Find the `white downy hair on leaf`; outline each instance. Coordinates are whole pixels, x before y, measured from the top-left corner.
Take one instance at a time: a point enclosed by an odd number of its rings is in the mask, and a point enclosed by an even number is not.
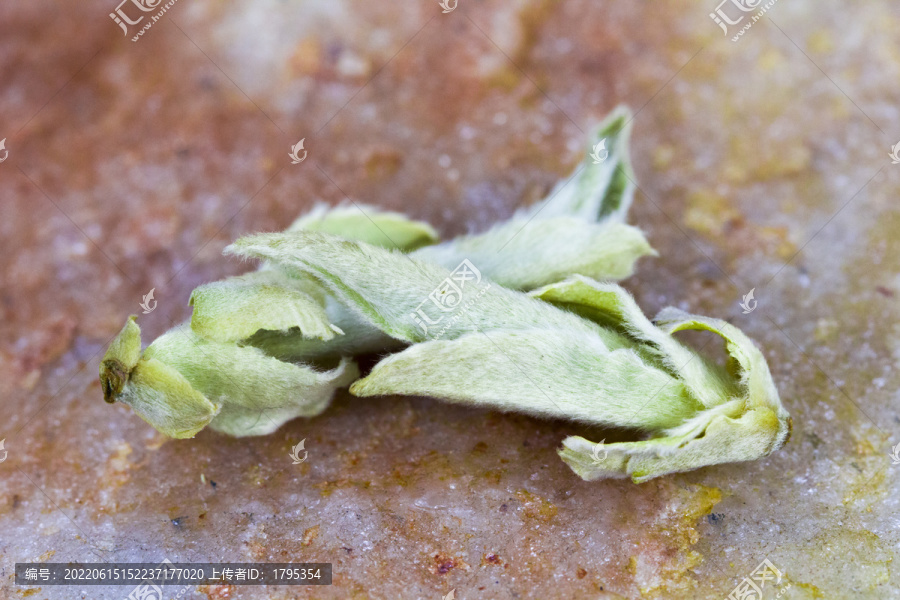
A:
[[[107,400],[123,402],[159,431],[173,438],[192,437],[206,426],[233,436],[265,435],[272,432],[285,422],[297,417],[317,415],[327,406],[336,388],[348,385],[360,375],[352,360],[343,359],[332,369],[318,370],[308,366],[287,363],[268,356],[258,349],[204,339],[193,332],[188,324],[181,325],[160,336],[140,354],[140,330],[131,316],[101,362],[101,376]]]
[[[310,214],[297,219],[287,232],[318,231],[387,248],[411,251],[409,256],[451,269],[467,259],[476,264],[483,274],[494,282],[511,289],[528,290],[578,274],[604,280],[619,280],[632,275],[638,258],[657,255],[640,230],[624,223],[635,189],[628,150],[631,114],[625,107],[618,107],[598,126],[586,148],[605,138],[610,157],[596,166],[586,150],[584,160],[541,201],[519,211],[509,219],[480,234],[462,236],[415,250],[399,242],[426,239],[426,226],[421,223],[402,219],[397,213],[388,213],[367,205],[341,206],[330,209],[320,205]],[[394,350],[398,345],[382,332],[348,310],[342,302],[326,296],[323,305],[332,325],[343,332],[343,336],[314,338],[301,332],[275,332],[265,328],[247,342],[283,360],[305,360]],[[278,269],[278,264],[263,262],[263,268]],[[304,277],[293,271],[291,277]]]
[[[309,416],[323,411],[335,390],[355,379],[356,367],[347,357],[363,353],[397,350],[412,339],[391,337],[311,275],[274,261],[262,263],[258,271],[197,287],[190,299],[194,311],[189,327],[179,326],[157,340],[141,356],[139,331],[131,319],[109,351],[100,373],[107,401],[124,400],[153,425],[173,437],[189,437],[207,425],[234,435],[265,434],[294,416]],[[507,287],[528,290],[578,272],[609,280],[630,276],[638,257],[655,254],[639,230],[623,223],[634,192],[627,149],[630,113],[618,108],[598,129],[593,141],[605,139],[610,157],[600,166],[587,159],[543,200],[484,233],[436,244],[437,235],[431,225],[367,205],[317,206],[291,224],[288,231],[318,231],[410,253],[412,257],[454,267],[469,254],[479,260],[485,276]],[[284,394],[277,389],[254,404],[246,390],[256,385],[252,377],[242,386],[245,365],[252,365],[283,384]],[[556,404],[544,399],[545,406],[534,411],[566,417]],[[621,340],[602,332],[606,350],[618,350]],[[497,253],[505,247],[518,261],[497,260]],[[290,363],[315,361],[318,365],[324,359],[330,368]],[[660,412],[659,423],[670,423],[675,418]],[[131,343],[127,355],[120,355],[124,339]],[[455,330],[465,327],[465,321],[454,319]],[[211,364],[221,371],[219,378],[208,370]],[[453,336],[453,328],[444,328],[442,335]],[[623,351],[615,359],[628,362]]]
[[[476,286],[470,281],[463,318],[447,321],[436,341],[412,317],[425,300],[452,281],[452,272],[403,254],[318,233],[297,233],[248,235],[228,247],[225,252],[271,261],[285,268],[317,277],[328,290],[385,334],[414,345],[381,361],[368,376],[352,385],[351,392],[362,396],[395,394],[430,395],[452,401],[643,430],[649,439],[602,445],[609,458],[599,462],[594,459],[595,444],[581,437],[567,438],[560,456],[584,479],[627,476],[636,481],[713,464],[761,458],[782,446],[790,431],[790,419],[779,398],[764,358],[754,344],[740,331],[726,322],[667,309],[651,324],[624,289],[579,275],[526,294],[499,287],[484,279]],[[723,337],[730,360],[728,368],[720,368],[673,338],[672,333],[691,329],[708,331]]]
[[[290,351],[277,352],[308,340],[323,343],[346,337],[329,312],[347,316],[347,309],[336,305],[316,279],[309,276],[294,277],[266,263],[257,271],[196,287],[189,302],[194,309],[190,323],[177,326],[158,338],[141,353],[140,330],[132,316],[110,346],[101,364],[100,375],[106,401],[127,403],[137,414],[162,433],[175,438],[191,437],[206,427],[235,436],[266,435],[293,418],[319,415],[328,405],[337,389],[347,386],[360,375],[348,352],[336,357],[325,367],[289,362]],[[325,230],[339,228],[366,241],[394,248],[394,240],[402,240],[404,250],[437,240],[430,225],[372,207],[362,206],[325,211],[320,208],[291,225],[295,229],[305,226]],[[374,343],[373,337],[384,340],[389,347],[391,339],[368,325],[362,333],[354,329],[348,343]],[[393,239],[387,239],[382,229],[388,229]],[[339,319],[352,326],[352,319]]]
[[[332,234],[386,248],[410,251],[420,247],[436,243],[439,238],[438,234],[430,224],[420,221],[415,221],[400,213],[384,210],[364,204],[346,204],[333,207],[320,203],[313,207],[311,211],[295,220],[285,231],[316,231]]]

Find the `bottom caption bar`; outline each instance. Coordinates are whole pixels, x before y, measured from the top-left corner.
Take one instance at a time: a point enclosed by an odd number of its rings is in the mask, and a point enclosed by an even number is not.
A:
[[[17,585],[127,585],[162,586],[231,584],[236,585],[332,585],[332,563],[174,563],[167,560],[162,563],[15,563],[15,581]]]

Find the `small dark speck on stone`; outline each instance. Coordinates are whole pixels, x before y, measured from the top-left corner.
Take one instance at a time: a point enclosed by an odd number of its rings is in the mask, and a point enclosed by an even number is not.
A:
[[[181,516],[171,519],[172,524],[177,527],[179,527],[187,517]]]
[[[713,524],[717,524],[720,521],[724,519],[724,514],[718,514],[712,513],[706,516],[709,523]]]
[[[884,296],[889,298],[893,298],[896,294],[891,290],[883,286],[877,286],[876,291]]]
[[[815,450],[817,449],[822,442],[821,438],[814,433],[810,433],[806,435]]]
[[[342,548],[348,555],[352,553],[353,549],[351,548],[346,547],[342,547]]]
[[[217,487],[217,483],[214,481],[213,480],[209,480],[210,484],[213,488],[215,488]]]
[[[506,513],[508,509],[507,503],[506,505],[505,503],[501,505],[499,509],[501,513]]]

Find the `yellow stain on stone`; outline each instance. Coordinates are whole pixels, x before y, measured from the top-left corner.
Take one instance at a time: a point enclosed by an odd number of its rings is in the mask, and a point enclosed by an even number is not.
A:
[[[643,598],[656,598],[687,597],[696,586],[696,580],[691,576],[692,570],[703,561],[703,556],[690,548],[700,540],[700,533],[697,528],[698,521],[710,512],[723,499],[722,491],[716,488],[699,485],[691,485],[664,491],[672,496],[669,510],[654,523],[649,524],[652,539],[658,539],[668,558],[661,564],[648,563],[645,567],[641,557],[630,557],[626,570],[634,575]]]
[[[834,340],[840,328],[840,324],[837,320],[828,318],[821,318],[816,322],[816,326],[813,334],[816,341],[821,342],[825,342]]]
[[[545,522],[549,522],[557,515],[558,509],[553,503],[532,493],[525,490],[520,490],[516,492],[516,497],[521,503],[524,516],[530,518]]]
[[[684,221],[687,226],[700,232],[710,235],[721,235],[726,225],[729,221],[741,218],[742,214],[728,199],[709,190],[702,189],[690,194],[687,199],[687,207],[684,217]]]
[[[314,540],[318,537],[320,529],[320,525],[316,525],[305,530],[302,537],[301,544],[305,547],[310,546]]]
[[[46,562],[56,554],[56,550],[49,550],[45,552],[34,561],[32,562]]]
[[[783,54],[778,50],[770,46],[761,54],[758,60],[758,65],[762,71],[772,71],[787,66],[788,62]]]
[[[828,30],[820,29],[808,36],[806,44],[808,51],[819,54],[828,53],[834,51],[834,42],[830,32]]]
[[[310,37],[304,39],[298,44],[289,60],[289,66],[291,71],[296,75],[312,75],[318,72],[322,68],[323,56],[323,52],[320,40]]]
[[[653,167],[657,170],[664,170],[669,167],[675,156],[675,150],[673,146],[666,144],[661,144],[654,149],[652,156],[652,161]]]

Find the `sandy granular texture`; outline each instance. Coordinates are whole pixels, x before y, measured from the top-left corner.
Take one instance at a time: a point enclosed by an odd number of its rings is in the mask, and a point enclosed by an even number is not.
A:
[[[900,542],[898,466],[887,455],[900,440],[900,310],[900,169],[887,155],[899,139],[900,15],[892,3],[781,0],[735,43],[709,17],[715,2],[466,1],[444,14],[437,2],[179,1],[135,43],[108,17],[115,1],[0,4],[0,131],[10,155],[1,163],[0,436],[9,454],[0,467],[0,589],[3,597],[119,599],[130,590],[112,587],[18,589],[11,578],[16,561],[332,561],[335,585],[317,588],[197,588],[182,598],[440,598],[455,589],[455,598],[723,598],[766,557],[783,573],[784,598],[900,598],[896,550]],[[341,394],[325,415],[292,422],[267,438],[234,440],[206,431],[189,441],[166,441],[122,405],[105,406],[97,379],[99,356],[151,287],[159,305],[139,320],[148,341],[190,314],[186,302],[193,286],[246,269],[219,252],[242,232],[281,229],[318,199],[337,204],[347,197],[429,219],[446,237],[479,228],[540,197],[580,159],[586,130],[619,102],[636,111],[633,153],[640,189],[632,217],[661,253],[625,284],[649,314],[670,304],[730,320],[760,342],[795,425],[791,443],[766,460],[711,468],[636,485],[622,481],[583,483],[562,464],[554,450],[573,425],[449,406],[430,399],[357,399]],[[305,437],[309,461],[293,466],[287,452]],[[286,153],[302,137],[310,157],[293,166]],[[745,315],[737,303],[753,288],[759,307]]]

